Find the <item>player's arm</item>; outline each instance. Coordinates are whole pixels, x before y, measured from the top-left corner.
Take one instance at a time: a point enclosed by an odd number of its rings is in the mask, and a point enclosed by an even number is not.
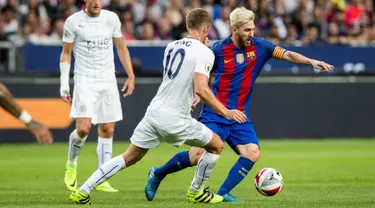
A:
[[[122,89],[123,93],[125,91],[124,97],[128,96],[132,94],[134,90],[135,81],[135,77],[132,66],[130,54],[128,48],[125,43],[123,39],[123,36],[121,30],[121,23],[117,14],[114,14],[114,26],[112,35],[115,46],[117,49],[117,54],[119,58],[121,63],[127,74],[128,78],[125,83]]]
[[[72,102],[71,101],[69,82],[69,80],[70,68],[73,44],[75,37],[74,27],[71,19],[68,18],[64,24],[64,32],[62,40],[63,42],[62,51],[60,57],[60,95],[63,100],[64,101],[68,103]]]
[[[6,111],[16,118],[17,118],[27,126],[30,130],[36,137],[38,142],[44,144],[51,144],[53,140],[50,132],[47,127],[33,120],[30,114],[25,110],[24,110],[15,102],[13,97],[6,87],[4,85],[0,83],[0,106]]]
[[[285,51],[283,54],[281,59],[284,60],[297,64],[300,64],[311,65],[316,69],[329,71],[333,69],[333,66],[327,63],[313,59],[311,59],[303,55],[296,52],[289,51]]]
[[[221,115],[224,116],[226,115],[228,110],[222,103],[218,101],[212,92],[207,83],[208,83],[209,78],[207,75],[199,73],[200,72],[195,72],[194,75],[194,84],[195,92],[200,98],[204,103],[212,108]]]
[[[268,54],[272,57],[279,60],[285,60],[295,64],[299,64],[312,65],[315,69],[324,70],[329,70],[333,69],[333,66],[324,62],[312,59],[309,58],[303,55],[296,52],[289,51],[279,46],[274,45],[273,43],[267,40],[262,40],[262,42],[261,42],[265,49]]]
[[[194,86],[195,92],[205,104],[209,106],[218,113],[224,117],[230,120],[234,120],[240,123],[246,122],[247,117],[243,112],[236,110],[230,110],[225,107],[221,102],[217,100],[215,96],[212,92],[208,85],[209,81],[210,72],[213,66],[213,61],[214,57],[212,53],[212,58],[210,57],[206,59],[202,56],[197,55],[195,70],[194,75]]]
[[[69,82],[70,67],[71,59],[71,53],[73,44],[69,43],[63,42],[63,46],[62,51],[60,57],[60,95],[63,100],[68,103],[72,102],[71,101],[70,91]]]
[[[125,91],[127,88],[127,92],[123,95],[126,96],[130,95],[133,93],[134,89],[135,76],[133,70],[130,54],[128,48],[125,43],[122,37],[118,38],[113,38],[114,40],[115,45],[117,49],[117,54],[119,58],[121,63],[125,70],[128,76],[128,78],[124,85],[122,89],[122,91]]]

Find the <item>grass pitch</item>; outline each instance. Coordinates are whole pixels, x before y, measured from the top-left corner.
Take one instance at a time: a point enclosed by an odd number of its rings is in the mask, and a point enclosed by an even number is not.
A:
[[[189,148],[185,146],[179,149],[166,144],[161,145],[158,149],[152,150],[144,159],[134,166],[122,171],[109,180],[115,188],[120,188],[120,193],[104,193],[93,191],[91,196],[93,204],[89,207],[133,207],[171,208],[192,207],[270,207],[274,208],[309,207],[357,207],[375,207],[375,139],[356,139],[354,140],[261,140],[261,159],[255,166],[246,179],[236,188],[231,193],[238,198],[246,200],[246,203],[236,204],[224,203],[217,205],[190,204],[185,199],[185,194],[194,174],[195,168],[190,168],[167,177],[161,185],[154,201],[148,202],[144,196],[143,190],[149,168],[154,165],[161,165],[177,152]],[[65,164],[67,156],[67,144],[58,143],[51,146],[39,146],[35,144],[25,145],[0,145],[0,207],[80,207],[70,203],[67,199],[70,192],[66,190],[63,181]],[[284,188],[278,195],[271,197],[262,196],[254,189],[254,177],[257,171],[264,167],[273,167],[280,171],[284,179]],[[78,181],[80,186],[97,167],[96,144],[92,142],[85,145],[79,158]],[[227,145],[223,154],[210,179],[207,184],[216,191],[220,186],[237,157]],[[128,143],[114,142],[114,157],[127,148]]]

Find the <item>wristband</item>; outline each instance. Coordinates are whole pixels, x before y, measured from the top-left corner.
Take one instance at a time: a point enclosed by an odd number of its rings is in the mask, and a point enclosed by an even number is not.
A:
[[[69,76],[70,68],[70,64],[65,62],[60,62],[60,71],[61,75],[60,77],[61,85],[69,85]]]
[[[32,121],[32,117],[31,116],[27,111],[23,111],[19,117],[18,118],[19,120],[23,122],[23,123],[27,125]]]

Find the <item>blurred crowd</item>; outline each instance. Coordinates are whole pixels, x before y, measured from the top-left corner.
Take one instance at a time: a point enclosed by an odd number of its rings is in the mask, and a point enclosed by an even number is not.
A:
[[[104,8],[116,12],[119,16],[122,23],[122,30],[124,38],[129,42],[136,40],[169,40],[181,38],[186,34],[184,22],[187,13],[191,8],[201,7],[207,10],[212,16],[214,23],[208,38],[213,40],[222,39],[230,34],[229,15],[233,8],[243,6],[255,12],[257,29],[255,35],[264,37],[277,44],[305,45],[318,44],[342,44],[363,45],[375,43],[375,29],[374,0],[103,0]],[[84,8],[84,0],[0,0],[0,40],[9,40],[22,43],[26,41],[35,44],[56,44],[61,43],[64,21],[70,15]]]

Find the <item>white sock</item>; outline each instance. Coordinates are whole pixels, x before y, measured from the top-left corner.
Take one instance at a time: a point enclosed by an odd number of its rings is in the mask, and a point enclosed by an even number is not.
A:
[[[70,134],[69,139],[69,143],[68,158],[68,162],[70,165],[77,166],[77,162],[81,149],[84,144],[87,137],[87,136],[83,138],[79,137],[78,133],[77,135],[77,131],[76,129]]]
[[[105,163],[90,176],[89,178],[79,189],[88,194],[93,190],[99,185],[110,178],[111,177],[116,173],[121,170],[125,168],[126,166],[124,159],[122,155],[120,155],[113,158]]]
[[[99,137],[98,140],[97,149],[98,163],[98,167],[99,167],[112,158],[112,149],[113,139],[111,138],[106,139]]]
[[[191,185],[190,189],[196,191],[200,190],[204,185],[205,182],[207,181],[211,174],[217,162],[220,157],[220,155],[213,154],[208,152],[205,152],[201,157],[198,163],[195,175]]]

